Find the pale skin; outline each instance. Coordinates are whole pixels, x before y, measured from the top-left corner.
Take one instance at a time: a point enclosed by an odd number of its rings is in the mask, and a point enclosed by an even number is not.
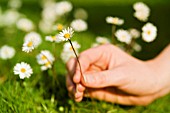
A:
[[[85,51],[80,54],[79,59],[81,65],[83,76],[81,75],[79,66],[77,64],[75,59],[70,59],[67,64],[68,73],[66,83],[69,94],[73,97],[75,101],[80,102],[84,97],[88,97],[106,101],[108,102],[121,104],[126,105],[147,105],[154,101],[154,100],[167,94],[170,92],[170,45],[167,46],[158,56],[153,59],[147,61],[143,61],[135,58],[124,52],[118,48],[110,44],[104,45],[89,49]]]

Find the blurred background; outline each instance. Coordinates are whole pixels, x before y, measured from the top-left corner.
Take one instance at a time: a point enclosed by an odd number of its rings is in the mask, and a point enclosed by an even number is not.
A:
[[[139,22],[136,18],[133,17],[133,10],[132,5],[139,0],[71,0],[75,9],[80,7],[83,8],[87,11],[89,16],[87,21],[89,25],[89,31],[90,31],[97,35],[106,36],[108,36],[112,33],[110,32],[111,26],[107,24],[106,25],[105,18],[108,16],[117,16],[122,18],[126,21],[123,27],[125,29],[130,27],[134,27],[140,29],[142,28],[143,23]],[[151,14],[149,18],[149,21],[155,24],[158,28],[158,34],[157,38],[154,42],[150,43],[138,42],[143,45],[143,48],[141,52],[133,55],[139,58],[144,60],[152,58],[158,54],[170,41],[170,33],[169,29],[170,23],[170,1],[168,0],[140,0],[147,4],[151,9]],[[23,4],[19,11],[25,14],[34,21],[37,22],[40,18],[41,9],[42,11],[40,4],[41,0],[23,0]],[[0,5],[3,9],[7,8],[7,1],[9,0],[0,0]],[[3,44],[4,42],[5,41],[1,40],[0,44]]]
[[[7,60],[0,59],[0,112],[4,113],[8,111],[15,112],[28,112],[35,113],[40,112],[50,113],[48,112],[56,113],[59,108],[61,112],[78,113],[145,113],[168,113],[170,110],[169,103],[170,105],[170,97],[169,95],[157,101],[149,106],[145,107],[127,107],[109,103],[91,100],[84,101],[80,103],[76,103],[68,97],[68,93],[65,84],[65,76],[67,72],[64,62],[61,61],[60,54],[63,48],[63,44],[56,44],[55,48],[52,47],[52,43],[45,41],[45,36],[50,35],[56,35],[58,32],[45,33],[39,29],[39,23],[41,23],[42,17],[42,13],[46,7],[42,5],[45,1],[49,8],[51,6],[47,3],[50,1],[55,2],[62,1],[64,0],[0,0],[0,49],[4,45],[10,45],[11,47],[15,47],[16,53],[15,57],[12,59],[5,59]],[[158,30],[157,39],[150,43],[145,42],[141,39],[137,39],[137,42],[142,46],[142,50],[139,52],[134,52],[133,55],[138,58],[145,60],[151,59],[157,55],[170,41],[170,0],[100,0],[66,0],[71,2],[73,6],[73,10],[67,15],[69,17],[64,20],[63,18],[58,22],[68,21],[67,26],[70,21],[74,20],[74,11],[79,8],[83,8],[88,14],[88,19],[86,20],[88,24],[88,30],[80,33],[76,32],[74,34],[73,40],[76,40],[81,46],[80,51],[90,48],[92,43],[94,43],[97,36],[105,36],[109,38],[111,37],[111,28],[112,26],[106,23],[106,17],[110,16],[123,18],[125,22],[122,26],[118,26],[117,28],[129,29],[130,28],[136,28],[141,31],[141,27],[147,22],[141,22],[133,16],[134,13],[133,4],[137,2],[142,2],[146,3],[149,7],[151,11],[148,22],[154,23]],[[23,40],[25,36],[28,32],[24,31],[16,27],[17,23],[15,17],[19,13],[22,18],[25,18],[30,20],[34,23],[35,27],[33,30],[41,35],[43,41],[40,47],[34,51],[28,54],[22,51]],[[52,75],[56,75],[51,72],[51,70],[41,71],[35,57],[39,51],[46,49],[54,52],[57,57],[56,63],[54,63],[53,69],[56,69],[58,78],[60,85],[54,85],[52,81],[56,82]],[[13,68],[15,64],[22,61],[27,62],[32,66],[34,73],[29,79],[20,80],[18,76],[15,76],[13,72]],[[48,21],[49,17],[47,16],[54,16],[50,14],[56,13],[54,8],[49,10],[48,7],[44,18]],[[48,26],[44,25],[45,30],[49,31]],[[5,17],[5,19],[1,19],[2,14]],[[14,11],[11,7],[15,7]],[[9,23],[13,20],[13,24]],[[15,2],[20,1],[17,3]]]

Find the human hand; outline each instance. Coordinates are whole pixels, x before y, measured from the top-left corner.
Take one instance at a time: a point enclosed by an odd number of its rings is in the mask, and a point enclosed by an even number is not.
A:
[[[157,98],[162,96],[166,94],[170,91],[170,75],[163,72],[162,67],[161,69],[157,66],[160,64],[159,60],[154,59],[149,61],[142,61],[135,58],[129,55],[122,51],[118,48],[109,44],[107,44],[87,50],[80,54],[79,60],[81,64],[83,75],[85,77],[85,81],[81,75],[79,67],[74,63],[75,59],[70,60],[67,65],[69,73],[67,77],[67,85],[68,91],[74,95],[76,101],[81,101],[84,95],[88,97],[95,98],[100,100],[127,105],[146,105],[150,103]],[[88,91],[84,94],[85,89]],[[74,74],[73,78],[70,76]]]

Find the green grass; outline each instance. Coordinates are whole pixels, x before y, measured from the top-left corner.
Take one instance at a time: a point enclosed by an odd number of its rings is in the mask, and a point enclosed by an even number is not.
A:
[[[0,47],[5,44],[15,47],[17,53],[13,59],[6,61],[0,59],[0,113],[66,113],[170,113],[170,95],[158,99],[151,104],[145,107],[141,106],[124,106],[86,98],[81,102],[77,103],[68,97],[68,93],[66,89],[65,82],[65,77],[67,72],[64,64],[59,57],[59,55],[62,49],[62,44],[56,45],[56,54],[58,58],[54,66],[57,72],[57,79],[60,85],[57,85],[57,82],[53,82],[54,79],[50,71],[40,72],[40,66],[37,64],[35,56],[38,52],[38,50],[48,49],[48,50],[52,51],[52,47],[50,42],[43,42],[38,49],[34,51],[30,54],[27,54],[21,51],[23,40],[25,33],[16,29],[9,29],[0,28]],[[107,15],[115,15],[121,16],[126,19],[126,23],[124,27],[127,28],[130,26],[135,27],[141,24],[136,21],[132,16],[132,12],[131,5],[135,0],[130,1],[122,0],[111,2],[111,0],[87,0],[82,3],[81,0],[72,0],[76,8],[81,6],[86,9],[89,13],[89,31],[81,33],[75,33],[75,34],[72,40],[78,41],[81,45],[81,51],[88,49],[95,40],[95,37],[99,35],[105,36],[110,36],[110,26],[107,25],[104,20]],[[142,59],[148,59],[154,57],[170,40],[168,36],[170,36],[168,29],[169,27],[168,23],[170,18],[168,15],[169,5],[167,1],[162,2],[162,0],[155,0],[155,2],[151,1],[147,1],[152,7],[153,12],[151,16],[151,21],[157,24],[160,30],[158,40],[151,44],[147,44],[139,41],[140,43],[144,45],[144,49],[141,53],[137,53],[134,55]],[[25,0],[23,7],[19,11],[25,14],[30,18],[36,23],[40,20],[40,13],[41,9],[36,0]],[[21,80],[20,81],[19,77],[13,74],[13,68],[15,64],[22,61],[28,62],[32,66],[34,73],[29,79]],[[7,0],[2,0],[1,2],[4,10],[8,7],[5,6]],[[46,35],[41,33],[43,40]],[[154,50],[157,45],[159,49]],[[157,5],[160,3],[164,4],[166,5]],[[119,6],[118,7],[119,3],[124,5]],[[159,37],[165,37],[162,39]]]

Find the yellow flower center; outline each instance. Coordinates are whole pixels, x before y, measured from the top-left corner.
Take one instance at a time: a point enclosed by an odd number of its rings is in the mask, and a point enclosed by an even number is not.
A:
[[[25,68],[21,68],[21,72],[23,73],[27,71],[26,70]]]
[[[33,42],[31,41],[26,45],[29,47],[33,46]]]
[[[63,29],[63,25],[62,24],[58,24],[57,26],[57,30],[61,31]]]
[[[67,32],[64,36],[64,38],[68,39],[69,37],[70,39],[70,34],[68,33]]]
[[[113,23],[117,24],[118,22],[118,18],[114,18],[113,21]]]
[[[41,58],[42,60],[46,60],[46,56],[43,55]]]
[[[126,39],[126,36],[124,35],[121,37],[124,39]]]
[[[147,34],[150,35],[151,33],[150,29],[148,32],[147,30]]]
[[[70,46],[70,50],[73,50],[72,46],[71,48]]]
[[[52,36],[52,39],[55,40],[56,40],[56,36]]]
[[[47,67],[52,63],[48,62],[44,64],[46,65],[45,66]]]

